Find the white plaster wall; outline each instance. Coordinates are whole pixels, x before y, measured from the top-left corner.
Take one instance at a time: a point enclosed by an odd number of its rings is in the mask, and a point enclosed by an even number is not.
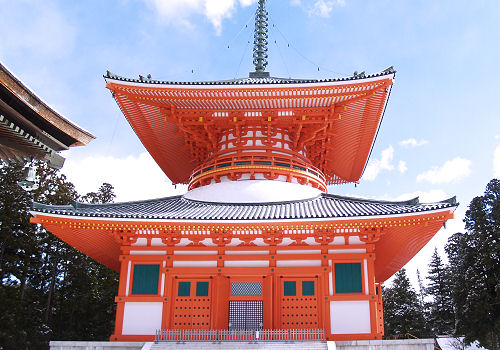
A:
[[[367,259],[364,259],[363,263],[364,269],[364,276],[365,290],[365,294],[368,295],[369,293],[369,287],[368,272]]]
[[[321,260],[279,260],[275,263],[277,267],[299,267],[303,266],[305,267],[309,267],[313,266],[314,267],[321,266]]]
[[[345,243],[345,238],[341,236],[337,236],[333,238],[335,239],[330,243],[328,244],[331,245],[344,245]]]
[[[136,250],[131,250],[130,253],[130,255],[165,255],[166,253],[166,251],[159,251],[141,250],[142,251]]]
[[[330,254],[339,254],[358,253],[366,253],[366,249],[362,248],[364,249],[329,249],[328,252]]]
[[[277,250],[276,253],[279,254],[321,254],[321,250]]]
[[[305,243],[309,245],[320,245],[320,243],[316,242],[315,238],[313,237],[307,237],[304,241],[303,239],[303,243]]]
[[[358,236],[350,236],[349,239],[349,244],[356,245],[364,245],[365,243],[360,240]]]
[[[296,241],[289,238],[290,237],[285,237],[282,241],[282,242],[277,245],[280,246],[287,246],[295,242],[296,242]]]
[[[268,267],[269,265],[269,261],[265,260],[227,260],[229,261],[225,261],[224,266],[227,267]]]
[[[129,294],[130,279],[131,275],[131,261],[129,261],[128,264],[127,268],[127,272],[126,287],[125,296],[128,296]]]
[[[152,238],[151,241],[151,246],[165,246],[167,245],[163,243],[161,239],[162,238]]]
[[[217,261],[173,261],[173,267],[216,267],[217,265]]]
[[[354,334],[371,333],[369,301],[365,300],[359,301],[331,301],[330,304],[331,328],[332,334]]]
[[[132,243],[131,246],[146,246],[147,244],[147,239],[145,238],[138,238],[135,243]]]
[[[180,243],[175,244],[175,246],[186,246],[193,242],[192,241],[186,238],[180,238],[182,239],[178,242]]]
[[[229,255],[264,255],[269,254],[269,250],[228,250],[224,252],[226,253],[224,254]]]
[[[330,296],[333,295],[333,275],[332,270],[333,270],[332,268],[328,274],[329,278],[329,294]],[[332,261],[333,260],[328,260],[328,264],[330,268],[331,268],[333,264]]]
[[[122,333],[124,335],[154,335],[156,330],[161,328],[162,312],[162,302],[126,302],[124,308],[124,315]]]
[[[175,255],[217,255],[217,251],[215,250],[179,250],[172,253]]]

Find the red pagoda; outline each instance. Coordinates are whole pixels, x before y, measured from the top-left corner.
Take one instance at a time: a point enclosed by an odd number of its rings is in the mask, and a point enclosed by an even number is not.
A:
[[[167,82],[146,78],[130,79],[107,73],[106,84],[130,124],[157,163],[173,183],[188,183],[190,188],[185,195],[141,201],[98,205],[78,203],[65,206],[34,204],[32,221],[41,225],[71,245],[120,273],[115,331],[110,340],[151,341],[161,330],[251,330],[321,330],[329,340],[382,339],[384,333],[381,284],[407,263],[436,233],[452,215],[457,205],[454,198],[436,203],[420,204],[417,198],[402,202],[360,199],[327,194],[327,185],[357,182],[365,169],[394,80],[395,71],[391,68],[372,75],[358,74],[348,78],[317,80],[271,78],[265,70],[267,63],[267,13],[261,0],[257,11],[254,56],[255,71],[248,78],[206,82]]]

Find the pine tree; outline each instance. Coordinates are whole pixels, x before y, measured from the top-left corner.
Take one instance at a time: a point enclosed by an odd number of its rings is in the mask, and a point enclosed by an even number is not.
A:
[[[64,266],[64,284],[59,291],[59,307],[54,316],[54,337],[63,340],[106,340],[112,332],[114,327],[115,310],[114,298],[118,289],[118,273],[99,263],[82,253],[71,248],[74,256]],[[97,192],[91,192],[81,197],[84,201],[95,204],[112,202],[115,196],[113,186],[104,182]]]
[[[40,278],[43,273],[40,261],[38,240],[35,234],[35,226],[30,224],[28,211],[31,201],[30,194],[17,185],[23,174],[23,164],[0,164],[0,305],[0,346],[5,349],[16,349],[21,345],[30,348],[42,348],[44,343],[48,341],[48,330],[45,326],[42,319],[42,303],[43,295],[40,291],[43,285]]]
[[[451,294],[451,283],[448,269],[443,264],[437,249],[435,249],[429,265],[428,278],[430,282],[426,290],[427,294],[433,299],[428,303],[429,309],[429,317],[428,319],[429,325],[434,335],[446,335],[454,333],[454,315],[453,302]]]
[[[427,331],[424,316],[420,308],[417,294],[411,285],[406,273],[406,269],[402,269],[396,273],[392,286],[383,289],[384,316],[385,328],[385,336],[389,338],[394,337],[404,337],[409,334],[420,338],[427,335]]]
[[[419,269],[417,267],[416,273],[417,277],[418,289],[417,293],[420,309],[423,314],[425,319],[427,320],[428,316],[427,308],[427,304],[425,301],[426,295],[427,297],[426,289],[424,286]]]
[[[446,249],[449,259],[452,287],[452,294],[455,307],[456,329],[457,334],[464,335],[466,342],[479,341],[481,345],[489,349],[500,350],[500,183],[499,179],[493,179],[489,183],[483,196],[476,197],[471,202],[465,218],[465,233],[455,233],[449,240]]]
[[[40,178],[40,188],[31,192],[26,192],[17,185],[23,174],[22,165],[0,165],[0,340],[0,349],[48,349],[48,340],[106,340],[112,332],[115,313],[114,297],[117,291],[117,273],[87,257],[42,228],[29,222],[29,210],[32,200],[49,204],[68,204],[77,199],[78,195],[73,185],[61,174],[42,163],[38,163],[38,174]],[[97,192],[92,192],[84,196],[89,202],[98,203],[114,199],[113,186],[104,183]]]

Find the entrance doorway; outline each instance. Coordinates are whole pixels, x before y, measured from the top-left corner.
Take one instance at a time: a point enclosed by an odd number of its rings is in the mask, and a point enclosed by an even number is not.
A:
[[[229,308],[229,330],[258,330],[263,328],[263,302],[258,300],[251,300],[247,301],[240,300],[236,301],[230,301]]]
[[[179,279],[175,282],[174,295],[172,328],[177,329],[210,329],[211,305],[210,289],[211,285],[210,280]]]
[[[311,278],[285,278],[281,279],[280,322],[282,329],[297,329],[320,328],[317,292],[318,286],[318,280],[315,276]]]
[[[262,288],[262,282],[241,282],[231,282],[231,294],[229,302],[229,318],[228,326],[229,330],[258,330],[263,328],[263,311]]]

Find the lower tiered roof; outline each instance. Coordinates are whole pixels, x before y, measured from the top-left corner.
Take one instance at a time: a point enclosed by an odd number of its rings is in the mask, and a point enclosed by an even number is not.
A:
[[[48,205],[37,203],[33,203],[33,210],[40,213],[82,217],[167,220],[274,220],[293,219],[298,220],[344,218],[353,217],[382,216],[417,213],[457,206],[455,197],[435,203],[420,203],[418,197],[407,201],[381,201],[332,195],[323,193],[315,198],[284,202],[244,203],[230,203],[208,202],[192,200],[179,196],[148,200],[105,204],[90,204],[75,202],[70,205]]]
[[[220,242],[232,242],[233,238],[242,242],[228,249],[267,249],[259,246],[258,241],[285,247],[289,244],[302,246],[326,244],[334,244],[335,237],[343,237],[345,244],[357,244],[370,243],[376,255],[375,266],[375,281],[383,282],[407,263],[436,233],[452,215],[457,205],[454,197],[444,201],[433,203],[420,203],[417,197],[408,201],[381,201],[322,194],[314,198],[284,202],[242,203],[229,203],[197,201],[177,196],[141,201],[105,204],[74,203],[70,205],[47,205],[33,202],[31,222],[40,224],[64,241],[98,261],[118,271],[120,267],[119,259],[123,245],[132,245],[140,238],[145,238],[152,245],[152,240],[156,239],[154,250],[169,249],[211,249]],[[350,236],[359,238],[352,242]],[[206,239],[212,243],[207,246]],[[184,244],[179,243],[184,238]]]

